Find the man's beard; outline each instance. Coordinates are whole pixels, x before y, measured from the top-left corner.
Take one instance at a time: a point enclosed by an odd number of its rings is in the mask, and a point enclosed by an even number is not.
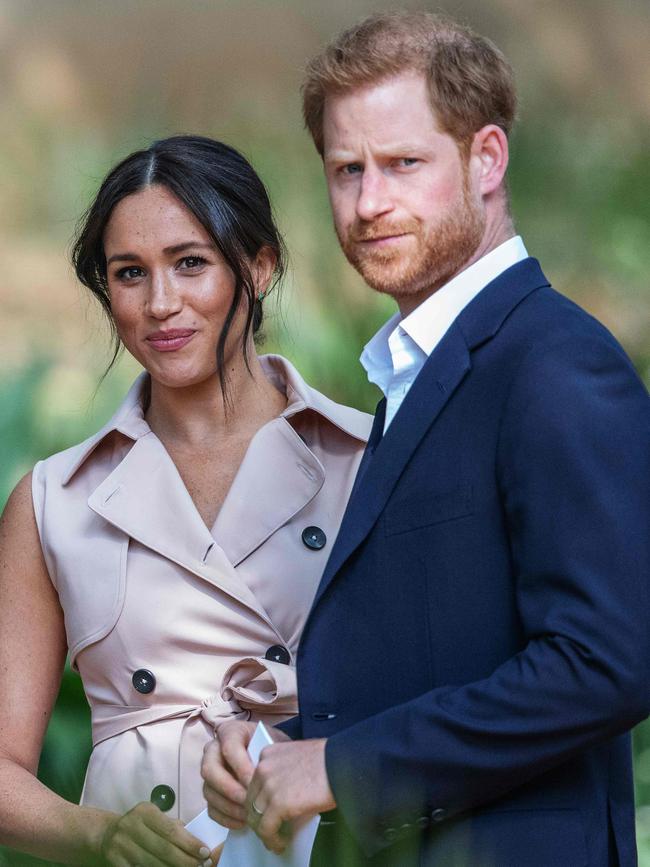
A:
[[[432,226],[426,226],[416,219],[396,223],[380,218],[375,221],[356,221],[344,237],[337,231],[341,247],[348,260],[370,286],[377,291],[388,294],[398,300],[403,297],[423,295],[423,299],[450,280],[470,259],[478,247],[485,231],[485,214],[471,199],[468,176],[465,170],[462,189],[457,206]],[[362,242],[370,239],[407,234],[412,235],[403,242],[398,242],[393,249],[367,249]]]

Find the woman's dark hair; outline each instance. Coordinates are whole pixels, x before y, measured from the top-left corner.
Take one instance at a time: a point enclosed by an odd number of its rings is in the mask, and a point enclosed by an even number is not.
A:
[[[161,185],[175,195],[206,229],[234,274],[235,284],[233,299],[218,341],[216,359],[223,395],[227,399],[227,378],[223,364],[226,341],[235,315],[244,295],[247,303],[247,316],[242,341],[244,357],[248,366],[247,343],[249,334],[259,332],[263,317],[262,303],[258,298],[250,266],[261,249],[268,246],[275,256],[273,279],[265,294],[278,283],[285,270],[285,246],[275,224],[267,191],[249,162],[235,149],[223,143],[200,136],[175,136],[154,142],[149,148],[133,153],[112,169],[103,182],[94,200],[80,221],[72,250],[72,261],[78,278],[97,298],[108,317],[113,334],[114,352],[104,377],[112,367],[122,348],[111,311],[103,236],[114,208],[125,197],[153,185]]]

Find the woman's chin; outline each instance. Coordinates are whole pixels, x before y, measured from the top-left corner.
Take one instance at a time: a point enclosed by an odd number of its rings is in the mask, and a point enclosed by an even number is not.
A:
[[[213,382],[218,378],[215,370],[210,371],[200,370],[193,368],[186,369],[184,368],[171,370],[169,369],[163,369],[158,365],[151,365],[146,368],[150,375],[153,384],[161,387],[174,389],[191,388],[201,385],[208,382]]]

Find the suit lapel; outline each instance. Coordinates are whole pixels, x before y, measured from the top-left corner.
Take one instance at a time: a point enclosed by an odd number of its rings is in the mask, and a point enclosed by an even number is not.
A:
[[[427,361],[409,391],[394,419],[372,453],[367,449],[364,455],[366,466],[362,477],[355,487],[344,516],[337,540],[328,562],[315,599],[316,604],[341,566],[369,533],[382,511],[408,461],[427,431],[470,369],[469,353],[463,335],[457,326],[453,325]]]
[[[373,455],[383,435],[383,431],[386,409],[386,399],[384,398],[378,403],[373,421],[372,429],[358,469],[350,496],[350,501],[353,497],[363,478]]]
[[[471,350],[495,336],[514,308],[531,292],[549,284],[536,259],[527,258],[508,269],[484,288],[460,314],[425,363],[384,436],[380,440],[385,408],[380,401],[381,417],[375,424],[339,533],[319,586],[312,611],[341,567],[366,537],[378,519],[415,449],[471,368]]]

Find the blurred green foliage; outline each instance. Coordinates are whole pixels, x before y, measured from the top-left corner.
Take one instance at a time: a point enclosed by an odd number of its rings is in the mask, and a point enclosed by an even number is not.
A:
[[[81,300],[65,262],[65,249],[77,219],[110,164],[153,138],[190,130],[222,138],[247,153],[267,184],[293,260],[279,305],[270,298],[263,351],[283,351],[315,386],[337,399],[371,411],[379,397],[358,364],[359,349],[393,310],[392,303],[369,292],[345,262],[333,233],[320,164],[300,124],[298,88],[303,61],[331,34],[370,10],[363,0],[329,4],[215,0],[211,4],[173,0],[58,1],[8,0],[0,7],[0,69],[4,85],[0,108],[4,134],[0,142],[0,249],[3,259],[0,355],[0,505],[18,479],[38,460],[90,435],[110,416],[137,370],[126,357],[95,391],[109,355],[108,333],[93,307]],[[522,122],[513,139],[510,184],[513,214],[531,253],[539,257],[553,283],[603,320],[627,348],[646,383],[650,382],[650,299],[647,282],[650,269],[650,136],[647,68],[642,62],[650,13],[640,0],[615,8],[603,0],[525,4],[455,0],[446,8],[496,39],[513,61],[522,88]],[[78,675],[66,669],[38,768],[42,781],[73,802],[79,798],[90,744],[89,713]],[[634,732],[640,864],[650,867],[650,722]],[[42,863],[6,850],[0,850],[0,866]]]

